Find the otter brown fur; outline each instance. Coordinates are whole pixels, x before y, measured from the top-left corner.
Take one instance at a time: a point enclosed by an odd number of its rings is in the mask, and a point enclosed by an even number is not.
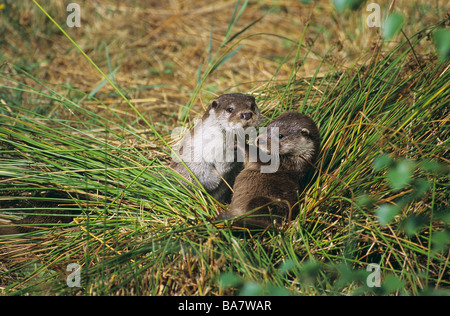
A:
[[[248,227],[266,227],[273,224],[274,220],[278,223],[282,220],[289,220],[298,214],[298,198],[300,189],[314,165],[320,149],[320,136],[318,128],[312,119],[306,115],[288,111],[280,116],[267,126],[266,133],[262,133],[256,140],[259,150],[268,153],[275,141],[279,143],[279,167],[274,173],[262,173],[261,168],[264,164],[259,160],[252,162],[246,157],[244,170],[237,176],[233,190],[234,194],[228,211],[219,215],[218,219],[231,219],[246,214],[250,215],[234,223]],[[279,133],[275,136],[279,139],[272,139],[272,132],[273,128],[278,128]]]
[[[183,138],[179,144],[179,154],[187,166],[207,191],[220,202],[229,203],[231,199],[231,188],[237,175],[243,168],[243,162],[238,162],[236,158],[237,154],[234,139],[236,135],[246,128],[256,126],[259,121],[260,112],[253,96],[236,93],[219,96],[209,104],[202,118]],[[190,182],[196,183],[192,176],[175,155],[172,160],[170,166]],[[234,140],[228,142],[229,138]],[[232,156],[227,156],[230,152]]]
[[[57,190],[44,190],[31,193],[23,192],[20,195],[33,197],[30,199],[22,199],[6,201],[2,206],[6,209],[17,215],[23,215],[24,217],[18,220],[9,220],[0,218],[0,239],[2,235],[10,235],[26,233],[51,226],[57,223],[67,223],[71,222],[74,216],[80,212],[76,209],[61,209],[61,204],[67,204],[72,198],[65,192]]]

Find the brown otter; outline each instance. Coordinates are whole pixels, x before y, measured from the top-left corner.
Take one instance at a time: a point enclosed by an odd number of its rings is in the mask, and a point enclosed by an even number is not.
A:
[[[238,93],[220,95],[209,104],[202,118],[182,139],[178,145],[178,154],[187,166],[207,191],[220,202],[225,203],[231,200],[231,188],[237,175],[243,168],[243,162],[237,161],[237,151],[235,143],[235,136],[250,127],[254,128],[258,122],[260,113],[254,97]],[[172,158],[171,167],[192,183],[197,183],[175,154]]]
[[[55,224],[59,222],[64,223],[68,223],[72,221],[72,217],[68,216],[46,215],[39,215],[39,213],[35,215],[29,215],[22,219],[13,221],[5,220],[0,220],[0,235],[9,235],[26,233],[47,227],[50,224]]]
[[[51,226],[57,223],[67,223],[71,222],[74,216],[80,212],[75,208],[71,209],[65,208],[61,210],[61,204],[65,204],[72,200],[68,194],[62,191],[56,190],[44,190],[31,193],[27,192],[20,193],[19,196],[30,196],[32,199],[22,199],[6,201],[2,206],[6,209],[17,215],[23,215],[24,217],[18,220],[9,220],[0,218],[0,236],[26,233]]]
[[[248,227],[266,227],[282,220],[289,220],[298,214],[298,200],[299,190],[306,180],[306,176],[312,169],[320,149],[320,136],[318,128],[312,119],[306,115],[288,111],[280,116],[267,126],[266,132],[261,133],[256,140],[256,144],[263,153],[269,153],[275,147],[279,147],[279,168],[274,172],[262,173],[261,169],[265,164],[259,159],[255,162],[251,162],[246,154],[245,169],[237,176],[234,187],[234,194],[228,211],[219,215],[217,220],[230,219],[247,214],[249,215],[234,223]]]

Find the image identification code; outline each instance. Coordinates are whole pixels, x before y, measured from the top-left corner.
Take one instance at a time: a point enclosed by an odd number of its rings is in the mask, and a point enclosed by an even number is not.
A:
[[[189,302],[187,299],[185,302],[180,302],[178,306],[178,311],[203,311],[208,313],[212,310],[216,309],[220,309],[223,311],[271,311],[271,301],[247,300],[224,300],[220,304],[193,302]]]
[[[271,310],[271,302],[269,301],[223,301],[222,304],[222,310],[247,310],[256,311],[260,310],[263,311],[267,310]]]

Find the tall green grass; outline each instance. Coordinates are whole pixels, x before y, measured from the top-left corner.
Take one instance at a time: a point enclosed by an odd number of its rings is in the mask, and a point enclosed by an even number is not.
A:
[[[23,234],[0,237],[0,284],[3,294],[73,294],[96,295],[127,294],[154,295],[290,294],[297,295],[408,294],[440,293],[449,287],[448,172],[448,114],[450,75],[449,64],[430,58],[422,68],[415,67],[415,60],[408,59],[414,46],[425,38],[415,35],[388,53],[382,53],[380,44],[367,65],[355,65],[344,72],[319,77],[295,79],[295,67],[288,83],[275,81],[254,93],[268,121],[287,109],[310,114],[319,125],[322,137],[322,150],[315,174],[300,198],[301,214],[283,230],[260,232],[239,232],[213,219],[224,208],[195,185],[187,186],[167,166],[170,136],[159,133],[153,125],[144,133],[134,127],[116,110],[89,95],[75,89],[46,82],[12,65],[3,64],[0,73],[2,94],[0,98],[0,216],[4,219],[17,219],[36,212],[74,217],[73,222],[45,225],[39,230]],[[416,162],[416,167],[400,187],[392,187],[391,178],[400,159]],[[71,262],[81,265],[81,287],[67,287],[67,268]],[[367,286],[368,266],[371,262],[381,266],[381,288],[371,288]],[[387,205],[402,205],[386,222],[380,223],[380,207]],[[225,50],[208,67],[213,70],[230,53]],[[103,112],[85,105],[84,100],[95,100]],[[425,181],[428,185],[420,193],[414,184]],[[417,218],[422,220],[408,230],[406,225]],[[226,40],[239,39],[239,31],[235,37],[229,31]],[[303,57],[297,52],[293,65]],[[37,108],[53,109],[40,114]],[[386,161],[380,168],[380,155]],[[199,85],[208,79],[206,72]]]

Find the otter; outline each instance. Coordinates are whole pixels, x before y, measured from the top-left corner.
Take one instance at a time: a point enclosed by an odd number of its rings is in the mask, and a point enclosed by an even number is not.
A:
[[[3,207],[7,210],[9,209],[17,215],[24,215],[23,219],[13,220],[0,218],[0,238],[4,235],[11,235],[27,233],[52,226],[51,224],[64,223],[70,223],[74,216],[78,215],[82,212],[75,208],[71,209],[65,208],[61,210],[61,204],[65,204],[73,200],[66,192],[55,189],[38,191],[32,193],[26,192],[20,193],[21,196],[30,196],[36,199],[22,199],[5,201]],[[25,214],[20,210],[27,209]]]
[[[218,220],[232,219],[246,214],[250,215],[235,221],[235,224],[249,228],[266,228],[274,224],[278,225],[281,221],[290,220],[299,213],[298,196],[302,187],[306,184],[308,176],[314,169],[314,165],[320,149],[320,136],[318,128],[315,123],[309,116],[295,112],[287,112],[280,116],[267,126],[266,131],[260,134],[255,142],[260,152],[268,154],[276,144],[279,149],[278,155],[279,159],[278,169],[271,173],[264,173],[260,171],[265,164],[259,157],[255,162],[251,161],[246,153],[244,170],[237,177],[233,188],[234,193],[231,203],[227,212],[219,214]],[[273,132],[278,130],[277,134]]]
[[[0,238],[4,235],[10,235],[21,234],[38,230],[44,228],[50,224],[63,223],[67,223],[71,222],[73,218],[70,216],[43,215],[42,215],[29,215],[19,220],[6,220],[0,219]]]
[[[243,161],[237,161],[238,149],[235,142],[235,137],[249,127],[254,127],[259,123],[260,111],[253,96],[237,93],[220,95],[210,103],[200,121],[196,123],[192,129],[184,135],[177,147],[178,154],[206,190],[210,194],[218,201],[222,203],[230,203],[232,193],[231,189],[237,175],[243,168]],[[170,166],[190,182],[195,183],[193,177],[181,162],[174,154]]]

